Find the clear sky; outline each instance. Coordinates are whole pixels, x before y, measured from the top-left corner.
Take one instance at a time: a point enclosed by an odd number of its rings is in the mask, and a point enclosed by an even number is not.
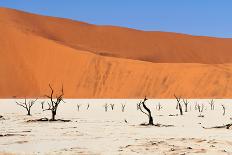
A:
[[[0,0],[0,6],[3,7],[13,8],[26,11],[45,15],[69,18],[94,24],[105,25],[111,25],[127,27],[143,30],[152,31],[163,31],[184,33],[196,35],[201,35],[223,37],[228,37],[232,38],[232,0]]]

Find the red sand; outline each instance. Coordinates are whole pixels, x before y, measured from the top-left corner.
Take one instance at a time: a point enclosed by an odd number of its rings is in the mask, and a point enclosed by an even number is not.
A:
[[[173,33],[155,32],[147,32],[124,28],[108,26],[97,26],[65,19],[41,16],[3,8],[0,8],[0,55],[0,98],[23,97],[44,97],[44,95],[49,93],[49,82],[57,90],[64,84],[65,97],[70,98],[138,98],[146,95],[151,98],[172,98],[174,93],[181,96],[191,98],[232,98],[232,39],[225,39],[193,36]]]

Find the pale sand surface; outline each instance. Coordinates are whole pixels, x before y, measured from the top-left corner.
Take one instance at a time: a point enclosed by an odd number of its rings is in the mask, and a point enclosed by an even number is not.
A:
[[[190,99],[191,110],[182,116],[168,116],[179,114],[179,111],[175,109],[176,104],[176,100],[148,100],[147,105],[151,108],[155,123],[167,125],[175,125],[172,127],[140,126],[141,123],[147,122],[147,117],[141,112],[136,110],[136,104],[140,100],[65,100],[67,103],[62,103],[58,109],[57,118],[70,119],[71,122],[27,122],[25,121],[45,117],[50,117],[50,113],[41,111],[40,99],[32,110],[32,116],[26,116],[24,109],[16,105],[13,100],[0,100],[0,114],[3,115],[5,120],[0,120],[0,134],[5,136],[0,136],[0,152],[5,153],[21,155],[32,154],[185,154],[232,154],[232,130],[224,129],[203,129],[202,126],[209,127],[231,123],[232,111],[232,100],[216,100],[215,105],[215,110],[211,111],[207,100],[198,100],[198,103],[205,103],[205,109],[202,114],[206,117],[198,117],[199,113],[197,110],[194,110],[194,101]],[[106,113],[103,107],[105,103],[111,104],[114,103],[116,108],[112,111],[110,107]],[[221,104],[226,105],[226,116],[222,115],[222,109]],[[163,108],[159,111],[155,108],[159,101]],[[126,104],[125,112],[121,112],[121,103]],[[77,104],[81,104],[80,111],[77,110]],[[89,110],[86,110],[88,102],[90,106]]]

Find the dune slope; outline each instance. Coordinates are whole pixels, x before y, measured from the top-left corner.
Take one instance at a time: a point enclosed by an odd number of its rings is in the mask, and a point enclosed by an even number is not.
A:
[[[22,31],[35,34],[58,42],[74,48],[89,51],[103,55],[134,59],[164,63],[232,63],[232,39],[226,39],[194,36],[181,34],[160,32],[149,32],[141,31],[125,28],[110,26],[98,26],[66,19],[41,16],[3,8],[0,8],[0,22],[5,23],[18,28]]]
[[[172,98],[174,93],[181,96],[191,98],[208,98],[212,97],[221,98],[228,98],[232,97],[232,82],[231,78],[232,74],[232,56],[230,52],[232,49],[231,39],[224,39],[201,37],[196,37],[171,33],[151,32],[146,32],[122,28],[106,26],[97,26],[65,19],[55,18],[35,15],[2,8],[0,10],[0,30],[1,34],[0,41],[0,55],[0,98],[23,97],[44,97],[45,94],[49,94],[49,83],[53,86],[57,94],[63,84],[66,98],[138,98],[146,96],[154,98]]]

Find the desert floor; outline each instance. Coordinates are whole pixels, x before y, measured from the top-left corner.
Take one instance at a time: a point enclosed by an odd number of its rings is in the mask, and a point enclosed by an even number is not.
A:
[[[158,123],[164,125],[159,127],[155,126],[147,126],[139,125],[148,121],[147,116],[137,109],[137,103],[141,100],[105,100],[101,99],[97,100],[76,100],[66,99],[65,103],[61,103],[57,112],[57,119],[68,119],[72,122],[30,122],[27,121],[45,117],[50,118],[51,116],[50,111],[42,111],[40,102],[44,100],[38,100],[32,108],[32,116],[26,116],[26,110],[14,103],[20,99],[10,99],[12,100],[0,100],[0,113],[3,117],[0,121],[0,154],[5,154],[9,155],[14,154],[20,155],[37,154],[94,154],[174,154],[213,154],[217,155],[224,154],[232,154],[232,130],[223,128],[205,129],[212,127],[232,123],[232,100],[215,100],[215,110],[210,110],[209,100],[189,100],[188,111],[181,116],[176,108],[176,100],[148,100],[147,105],[151,108],[154,119],[154,123]],[[201,114],[195,108],[195,101],[200,105],[204,104],[204,109]],[[107,102],[108,105],[115,104],[113,111],[109,105],[107,113],[104,106]],[[222,103],[227,108],[224,117],[223,115]],[[124,113],[121,109],[122,104],[126,105]],[[163,107],[158,111],[158,102]],[[78,112],[77,104],[81,104]],[[87,109],[88,103],[91,106]],[[199,117],[200,114],[205,117]]]

